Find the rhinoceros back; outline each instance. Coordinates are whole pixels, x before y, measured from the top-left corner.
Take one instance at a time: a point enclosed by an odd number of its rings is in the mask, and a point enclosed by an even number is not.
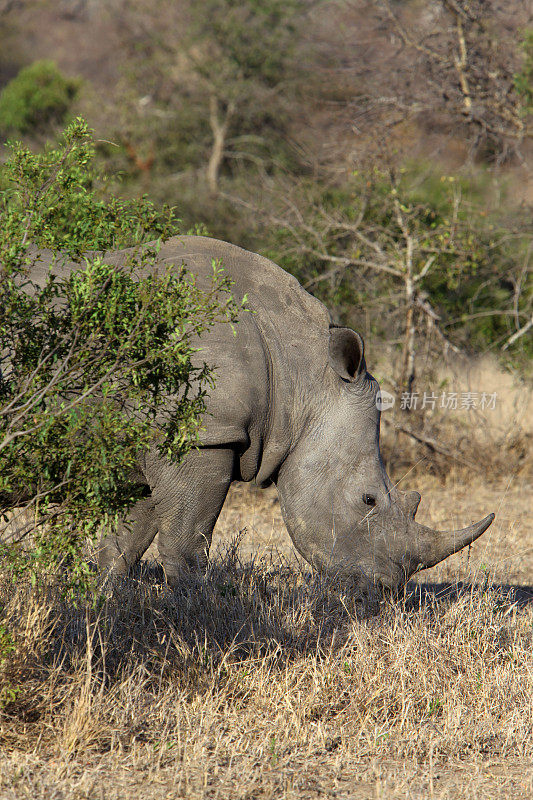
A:
[[[195,275],[199,288],[209,289],[214,263],[219,264],[232,280],[231,294],[239,304],[246,295],[245,309],[239,313],[239,322],[234,328],[226,323],[217,323],[199,339],[196,361],[208,363],[215,371],[215,387],[210,393],[201,438],[203,446],[232,446],[239,451],[240,477],[248,481],[259,474],[259,480],[268,480],[290,447],[293,430],[292,402],[300,386],[312,386],[315,379],[319,382],[327,357],[329,315],[325,307],[305,291],[294,277],[266,258],[231,244],[207,237],[178,236],[162,244],[151,270],[162,270],[174,266],[178,269],[184,266]],[[52,262],[51,254],[41,250],[30,275],[37,283],[42,283]],[[135,251],[131,249],[105,253],[106,263],[121,265]],[[53,270],[65,276],[80,265],[55,260]]]
[[[330,316],[322,303],[305,291],[294,277],[266,258],[225,242],[205,237],[184,236],[169,240],[162,246],[159,256],[161,264],[185,265],[198,277],[199,285],[206,286],[213,269],[213,260],[219,262],[233,282],[232,293],[238,303],[247,296],[246,310],[241,312],[235,335],[228,324],[217,325],[201,339],[202,355],[207,363],[215,365],[217,382],[208,406],[214,424],[206,423],[205,443],[212,441],[220,444],[220,438],[233,429],[246,430],[249,448],[241,458],[242,478],[257,477],[265,481],[285,456],[295,434],[294,423],[301,414],[294,411],[294,402],[319,385],[327,362]]]

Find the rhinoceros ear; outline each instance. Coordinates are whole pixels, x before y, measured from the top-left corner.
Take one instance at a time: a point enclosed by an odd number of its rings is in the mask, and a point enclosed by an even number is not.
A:
[[[348,328],[331,325],[329,331],[330,336],[329,343],[329,363],[333,370],[345,381],[354,381],[366,368],[364,358],[364,342],[360,335]]]

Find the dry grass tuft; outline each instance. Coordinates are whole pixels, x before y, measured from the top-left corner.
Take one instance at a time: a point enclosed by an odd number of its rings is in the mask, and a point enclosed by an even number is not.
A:
[[[74,607],[63,602],[54,587],[0,585],[0,607],[14,634],[14,649],[3,662],[1,679],[15,690],[6,695],[0,717],[0,798],[106,797],[171,798],[462,797],[525,797],[533,790],[533,773],[524,766],[533,763],[533,607],[527,596],[492,587],[456,586],[442,593],[412,583],[402,599],[384,601],[377,616],[363,617],[363,608],[346,587],[282,562],[241,561],[236,547],[230,547],[215,557],[206,576],[189,576],[175,593],[167,589],[156,566],[143,564],[137,575],[105,590],[95,603]]]
[[[476,358],[457,357],[452,362],[426,367],[415,385],[416,407],[407,412],[400,409],[400,400],[387,376],[391,373],[390,354],[377,373],[383,376],[383,387],[392,391],[397,400],[394,410],[385,411],[382,416],[382,452],[393,478],[399,478],[407,471],[418,476],[429,472],[446,480],[451,471],[463,476],[490,474],[492,478],[520,473],[533,477],[533,391],[531,382],[502,369],[493,357],[483,356]],[[454,395],[456,408],[448,407]]]

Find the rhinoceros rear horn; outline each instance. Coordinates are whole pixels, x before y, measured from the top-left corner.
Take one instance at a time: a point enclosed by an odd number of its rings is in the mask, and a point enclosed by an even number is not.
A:
[[[411,533],[415,542],[415,549],[418,569],[432,567],[454,553],[469,545],[485,532],[494,519],[495,514],[490,514],[482,520],[464,529],[448,531],[438,531],[428,528],[413,521],[411,525]]]
[[[349,328],[331,325],[329,331],[330,335],[329,346],[329,363],[332,368],[343,380],[352,382],[366,369],[364,359],[364,344],[363,340],[359,334]]]

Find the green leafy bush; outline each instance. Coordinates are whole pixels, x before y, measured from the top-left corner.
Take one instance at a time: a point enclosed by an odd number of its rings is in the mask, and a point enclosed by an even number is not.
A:
[[[515,88],[521,98],[523,111],[524,115],[533,113],[533,29],[530,28],[525,30],[522,45],[523,60],[522,69],[515,74],[514,79]]]
[[[142,495],[143,488],[131,480],[135,465],[148,447],[157,445],[168,458],[179,460],[196,441],[207,386],[213,380],[208,365],[193,367],[194,338],[219,319],[235,321],[237,312],[229,293],[230,283],[216,264],[209,292],[199,291],[192,276],[179,268],[155,276],[148,271],[162,240],[177,230],[172,208],[158,213],[147,200],[104,202],[97,192],[91,168],[93,145],[84,122],[78,119],[69,126],[59,147],[34,155],[17,143],[6,166],[7,187],[0,194],[0,503],[6,521],[18,528],[10,546],[4,546],[15,569],[36,573],[62,563],[70,586],[83,585],[89,575],[82,554],[85,538],[96,533],[101,524],[114,525],[119,515]],[[133,245],[123,266],[108,264],[100,254],[83,252]],[[31,270],[40,256],[51,264],[51,272],[40,281],[32,280]],[[60,272],[67,257],[74,262],[72,271]],[[35,248],[48,248],[46,257]],[[156,242],[145,243],[156,234]]]
[[[22,69],[15,78],[8,83],[0,94],[0,131],[9,134],[22,134],[45,128],[51,122],[62,123],[79,89],[79,81],[67,78],[63,75],[53,61],[40,60]]]

